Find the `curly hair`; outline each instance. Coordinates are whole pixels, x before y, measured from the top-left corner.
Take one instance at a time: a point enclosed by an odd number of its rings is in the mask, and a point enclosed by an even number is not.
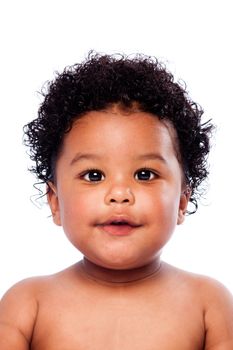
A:
[[[189,98],[186,87],[174,81],[174,77],[166,68],[163,63],[159,62],[156,58],[138,54],[132,57],[123,55],[106,55],[90,52],[87,58],[81,63],[66,67],[62,73],[57,73],[54,80],[47,83],[46,88],[42,89],[43,101],[39,108],[38,115],[36,119],[24,126],[24,143],[30,147],[30,158],[36,163],[29,170],[35,174],[42,183],[47,183],[55,180],[55,170],[56,160],[61,149],[64,136],[71,128],[74,121],[90,111],[100,111],[117,103],[129,109],[136,102],[141,111],[151,113],[157,117],[171,122],[177,132],[181,162],[186,180],[191,192],[190,202],[194,204],[194,210],[188,213],[194,213],[198,207],[197,201],[203,191],[200,187],[201,183],[208,177],[207,157],[210,147],[210,137],[213,126],[210,121],[201,124],[201,118],[203,114],[203,109]]]

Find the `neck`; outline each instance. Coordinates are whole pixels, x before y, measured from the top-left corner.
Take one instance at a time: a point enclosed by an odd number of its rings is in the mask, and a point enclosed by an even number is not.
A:
[[[144,266],[130,269],[120,270],[109,269],[95,264],[86,258],[84,257],[82,261],[80,262],[82,270],[86,276],[98,282],[117,283],[121,284],[139,281],[143,280],[158,273],[160,269],[161,265],[160,258],[158,257],[148,264]]]

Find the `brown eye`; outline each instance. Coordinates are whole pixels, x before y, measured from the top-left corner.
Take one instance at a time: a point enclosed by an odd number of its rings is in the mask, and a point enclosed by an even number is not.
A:
[[[91,170],[87,172],[83,175],[83,179],[87,180],[85,181],[94,182],[99,182],[103,180],[104,179],[104,175],[100,171],[96,170]]]
[[[156,176],[156,174],[150,170],[146,169],[142,169],[138,171],[135,175],[136,179],[142,181],[146,181],[153,180]]]

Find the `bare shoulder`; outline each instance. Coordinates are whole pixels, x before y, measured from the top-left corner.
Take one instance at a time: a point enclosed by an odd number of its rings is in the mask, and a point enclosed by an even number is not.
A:
[[[33,319],[36,315],[38,307],[39,301],[42,295],[44,295],[52,290],[64,279],[69,279],[73,266],[64,270],[59,272],[51,275],[45,276],[41,276],[28,278],[21,281],[12,286],[9,290],[5,293],[0,301],[0,322],[7,311],[8,315],[12,309],[15,312],[19,307],[22,315],[23,311],[29,316],[27,318]],[[25,317],[22,318],[25,320]]]
[[[205,277],[202,282],[201,285],[200,292],[203,299],[205,309],[204,318],[206,330],[206,345],[205,349],[227,350],[233,349],[233,299],[232,295],[228,289],[219,282],[213,279]]]
[[[27,279],[16,284],[7,291],[0,302],[0,330],[1,346],[3,350],[10,350],[16,348],[20,350],[29,349],[29,346],[34,324],[36,318],[38,305],[37,306],[36,293],[36,289],[39,282],[35,279]]]
[[[209,293],[214,296],[219,293],[225,295],[228,300],[232,302],[232,295],[230,292],[222,283],[215,279],[204,275],[199,274],[186,271],[163,262],[164,269],[168,275],[173,276],[174,280],[178,281],[178,283],[184,282],[190,289],[194,289],[195,293],[198,293],[203,298],[207,297],[207,303],[211,302]]]
[[[168,264],[168,270],[181,282],[186,285],[186,289],[190,294],[195,294],[200,302],[203,310],[203,319],[204,321],[206,338],[205,343],[205,349],[218,350],[233,350],[233,297],[231,293],[223,284],[216,280],[209,277],[187,272],[170,266]]]
[[[12,350],[17,348],[17,350],[26,350],[30,348],[30,344],[35,324],[37,319],[41,296],[46,296],[56,283],[61,278],[59,274],[55,274],[56,275],[29,278],[21,281],[13,286],[5,293],[0,302],[0,328],[1,350]],[[66,276],[66,273],[62,274]]]

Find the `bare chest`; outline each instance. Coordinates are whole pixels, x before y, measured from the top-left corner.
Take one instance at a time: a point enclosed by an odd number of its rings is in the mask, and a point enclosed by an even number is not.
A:
[[[131,299],[120,294],[115,296],[103,295],[96,295],[95,298],[90,296],[82,296],[79,301],[52,299],[49,304],[44,303],[40,307],[30,350],[99,350],[104,348],[114,350],[202,350],[203,348],[205,334],[202,315],[198,305],[193,305],[194,301],[182,300],[182,298],[155,298],[152,296],[143,297],[139,295],[133,296]]]

